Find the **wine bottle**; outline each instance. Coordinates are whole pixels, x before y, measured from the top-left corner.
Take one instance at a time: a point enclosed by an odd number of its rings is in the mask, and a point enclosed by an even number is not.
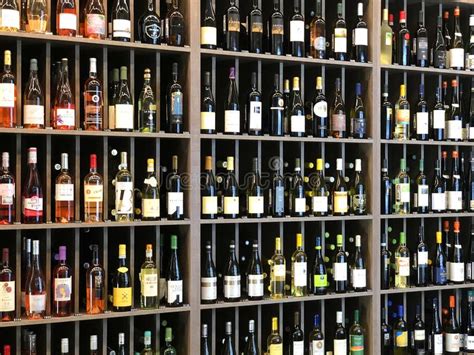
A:
[[[400,170],[397,176],[394,180],[395,199],[394,210],[395,214],[410,214],[410,178],[406,171],[406,159],[400,159]]]
[[[255,321],[253,320],[249,320],[249,328],[248,326],[249,332],[245,345],[243,355],[256,355],[260,354],[260,351],[257,342],[255,331]]]
[[[469,125],[468,140],[472,142],[474,141],[474,80],[471,80],[471,86],[469,114]],[[474,24],[474,16],[470,17],[472,18]],[[474,31],[473,29],[473,35],[472,35],[474,38]],[[472,70],[474,70],[474,65],[473,66]],[[473,48],[473,52],[474,53],[474,50]],[[473,59],[474,55],[473,54]],[[474,59],[473,62],[474,64]]]
[[[168,273],[166,281],[167,285],[167,290],[166,301],[168,307],[179,307],[183,305],[183,277],[177,251],[178,247],[178,241],[176,235],[171,235],[171,255],[170,257]]]
[[[348,214],[349,210],[349,190],[346,183],[343,171],[343,160],[339,158],[336,162],[336,169],[337,173],[336,180],[332,194],[333,194],[333,214],[337,216],[343,216]]]
[[[473,353],[474,347],[474,331],[473,324],[474,318],[473,314],[474,308],[473,301],[474,303],[474,293],[471,289],[467,293],[467,318],[466,331],[464,341],[464,353]]]
[[[225,49],[231,51],[240,51],[240,12],[235,0],[229,0],[229,5],[226,11],[224,19],[224,28],[223,32],[225,33]]]
[[[72,270],[66,263],[66,246],[59,246],[58,263],[54,268],[52,272],[53,278],[52,289],[53,299],[52,314],[56,317],[64,317],[72,314],[73,297],[74,293],[72,288],[73,286],[73,281]]]
[[[2,264],[0,270],[0,282],[2,286],[0,288],[0,298],[2,301],[0,304],[0,322],[13,321],[15,317],[15,309],[16,289],[15,274],[9,262],[9,248],[2,248]]]
[[[291,295],[295,297],[301,297],[307,295],[307,256],[303,249],[303,236],[299,232],[296,236],[296,249],[291,258],[292,264],[292,276],[291,291]]]
[[[25,312],[27,319],[41,319],[45,317],[46,313],[46,309],[47,293],[45,285],[45,280],[40,263],[39,250],[39,240],[32,240],[32,260],[31,267],[28,271],[25,284]]]
[[[178,156],[174,155],[172,157],[172,171],[168,178],[168,182],[169,189],[167,193],[167,218],[173,220],[179,220],[184,219],[184,195],[182,186],[181,181],[181,177],[178,173]]]
[[[360,323],[360,312],[357,308],[354,312],[354,322],[349,331],[349,347],[351,355],[364,354],[365,345],[364,330]]]
[[[290,20],[290,40],[291,54],[296,57],[305,57],[305,21],[304,16],[301,12],[301,0],[293,0],[293,14]]]
[[[144,69],[144,83],[138,99],[138,124],[140,132],[155,132],[160,129],[156,126],[158,125],[157,118],[157,107],[153,90],[151,84],[151,69]]]
[[[9,171],[9,152],[2,152],[2,165],[0,175],[0,224],[11,224],[15,222],[16,213],[15,184],[15,178],[13,174]]]
[[[269,28],[270,44],[271,54],[276,55],[284,55],[284,17],[280,9],[280,0],[273,0],[273,11],[270,18],[269,22]]]
[[[94,244],[89,246],[93,253],[92,260],[87,269],[86,274],[86,314],[97,314],[104,313],[105,309],[105,271],[99,262],[99,258],[98,245]]]
[[[103,95],[102,84],[97,75],[97,58],[89,58],[89,76],[84,85],[84,130],[99,131],[103,129]]]
[[[327,292],[328,284],[326,267],[322,253],[321,237],[316,237],[315,244],[315,257],[313,265],[312,274],[312,293],[315,295],[325,295]]]
[[[406,22],[406,11],[400,11],[399,19],[400,25],[397,41],[397,62],[399,65],[408,66],[411,64],[411,39],[410,32],[407,27]]]
[[[217,49],[217,25],[215,11],[212,0],[206,0],[204,10],[202,14],[201,21],[201,36],[200,34],[201,42],[201,48],[213,49]]]
[[[26,28],[25,28],[27,32],[40,33],[44,34],[46,31],[49,18],[49,8],[47,0],[32,0],[28,1],[27,12],[27,16],[28,20]]]
[[[338,233],[337,238],[337,246],[338,250],[334,257],[333,266],[333,278],[335,282],[335,293],[346,293],[348,288],[348,275],[347,268],[348,270],[347,256],[343,244],[343,235]]]
[[[355,103],[351,111],[351,137],[361,139],[367,138],[366,129],[366,117],[365,110],[362,98],[362,83],[356,83],[356,94]],[[359,5],[363,5],[360,2]]]
[[[85,176],[84,181],[84,222],[98,222],[102,221],[103,217],[103,179],[101,175],[97,173],[97,156],[94,154],[90,154],[90,169],[89,173]]]
[[[153,355],[154,353],[152,348],[151,345],[152,340],[151,331],[146,331],[144,332],[143,341],[144,347],[140,354],[143,355]],[[169,328],[164,328],[167,329]]]
[[[314,216],[326,216],[329,212],[329,191],[326,185],[323,170],[323,159],[317,159],[316,164],[316,177],[314,186],[313,190],[312,203],[312,211]]]
[[[446,285],[448,277],[447,270],[447,257],[444,250],[442,242],[442,234],[439,230],[436,233],[436,254],[434,262],[433,277],[433,284],[438,285]]]
[[[159,187],[155,172],[155,166],[154,159],[147,159],[147,175],[144,181],[144,185],[142,191],[142,199],[141,204],[142,220],[147,221],[155,221],[160,219],[160,194]]]
[[[236,72],[234,67],[231,67],[229,77],[229,86],[227,99],[224,110],[225,110],[224,119],[224,134],[241,134],[240,125],[240,111],[239,98],[237,86],[236,81]]]
[[[410,286],[410,252],[406,244],[406,236],[404,232],[400,232],[400,237],[399,244],[395,252],[395,288],[406,288]]]
[[[343,17],[343,7],[342,2],[337,2],[337,18],[334,25],[333,44],[332,42],[333,55],[334,59],[344,61],[348,60],[347,37],[347,25],[345,20]]]
[[[207,219],[213,219],[217,218],[218,208],[218,203],[216,182],[212,168],[212,156],[206,156],[205,161],[205,165],[204,182],[202,192],[202,218]]]
[[[352,34],[353,42],[353,57],[355,61],[363,63],[367,63],[369,59],[368,56],[368,28],[367,23],[363,20],[364,12],[364,4],[360,0],[357,4],[357,14],[358,20]]]
[[[201,110],[201,133],[206,134],[216,134],[216,105],[212,91],[211,84],[211,72],[205,72],[204,79],[204,84],[202,97]]]
[[[290,80],[285,78],[284,83],[283,95],[284,97],[284,134],[286,135],[290,134],[290,119],[291,115],[290,96]]]
[[[425,20],[425,15],[422,9],[419,13],[418,24],[418,28],[416,34],[416,65],[420,67],[429,67],[429,53],[428,32],[424,24]]]
[[[414,263],[416,266],[416,280],[415,284],[419,287],[424,287],[428,285],[428,281],[429,261],[428,248],[424,241],[424,227],[420,225],[418,236],[418,243],[416,253],[414,256],[415,258]]]
[[[474,14],[471,14],[469,18],[470,35],[470,39],[468,49],[466,64],[466,69],[470,70],[474,70]],[[471,89],[472,91],[472,86]]]
[[[292,216],[297,217],[302,217],[306,215],[306,201],[303,176],[302,178],[301,173],[301,162],[299,158],[295,158],[295,168],[294,173],[292,177],[291,185],[289,191],[289,209]]]
[[[119,345],[118,351],[118,355],[124,355],[126,354],[125,345],[125,334],[123,333],[119,333],[118,336],[118,347]]]
[[[146,247],[145,260],[141,266],[139,278],[141,291],[140,294],[140,300],[141,308],[155,308],[158,304],[158,271],[156,263],[153,260],[153,247],[151,244],[147,244]]]
[[[122,222],[127,221],[133,221],[134,217],[134,184],[132,175],[128,169],[127,160],[127,152],[121,152],[121,163],[118,171],[115,177],[115,219]]]
[[[322,0],[316,0],[316,11],[314,16],[310,24],[310,54],[312,58],[321,59],[326,59],[327,56],[326,51],[326,23],[322,15]]]
[[[395,108],[395,124],[393,138],[400,140],[408,140],[410,137],[410,105],[406,97],[406,85],[400,85],[400,95],[399,99],[396,103]]]
[[[412,327],[413,331],[412,339],[412,350],[419,354],[421,353],[425,353],[427,349],[426,344],[425,324],[423,321],[421,314],[421,306],[417,303],[416,308],[415,319]]]
[[[273,316],[272,321],[272,329],[271,333],[267,338],[267,352],[268,354],[277,355],[283,355],[283,340],[279,333],[278,326],[278,318]]]
[[[202,264],[201,275],[201,302],[205,304],[209,304],[217,302],[217,275],[212,255],[212,251],[211,242],[207,241],[205,246],[206,254],[204,263]]]
[[[10,0],[3,2],[0,6],[0,31],[5,32],[15,32],[19,31],[20,27],[20,13],[18,4],[17,0]]]
[[[26,314],[25,305],[26,296],[25,295],[26,283],[27,277],[31,269],[32,265],[32,251],[31,247],[32,247],[31,239],[24,237],[22,239],[22,245],[21,274],[21,308],[22,314]]]
[[[75,109],[74,98],[70,87],[68,75],[68,59],[64,57],[61,61],[61,74],[59,75],[59,79],[57,83],[57,89],[52,110],[51,126],[55,129],[70,130],[75,129]]]
[[[343,318],[343,314],[341,311],[337,311],[339,312],[336,312],[336,327],[333,342],[334,355],[340,355],[347,354],[347,337],[346,330],[344,327]]]
[[[446,211],[446,194],[444,180],[441,174],[441,161],[436,159],[435,173],[431,190],[431,210],[438,213]]]
[[[131,41],[131,13],[129,4],[127,0],[115,0],[112,6],[112,11],[111,15],[112,19],[112,40],[118,41],[129,42]]]
[[[323,82],[322,77],[318,76],[316,80],[316,91],[313,104],[313,136],[320,138],[326,138],[328,135],[329,124],[328,120],[327,105],[327,101],[323,91]]]
[[[442,25],[443,27],[443,19],[440,15],[437,19],[436,41],[433,50],[433,64],[435,68],[444,69],[447,67],[447,45],[444,39]]]
[[[345,105],[343,99],[341,91],[341,79],[337,77],[335,86],[336,92],[335,99],[332,107],[331,118],[331,135],[335,138],[345,138],[347,137]]]
[[[324,335],[321,328],[321,322],[319,314],[314,314],[313,328],[309,336],[309,355],[325,355],[325,346]]]
[[[84,37],[92,39],[105,39],[107,34],[107,28],[106,21],[107,23],[105,7],[102,0],[88,0],[84,8]]]
[[[452,165],[451,176],[448,183],[447,200],[448,210],[453,211],[463,211],[463,180],[461,176],[460,168],[459,155],[458,151],[452,151]]]
[[[460,13],[460,9],[457,5],[454,11],[454,31],[453,29],[454,37],[449,52],[449,64],[450,68],[458,70],[464,70],[465,66],[465,54],[463,38],[461,28]]]
[[[89,355],[97,355],[99,354],[98,349],[98,339],[97,335],[91,335],[90,338],[90,345],[89,347],[90,351]]]
[[[449,300],[449,315],[444,329],[445,335],[445,354],[459,354],[461,345],[459,341],[460,335],[460,329],[456,314],[457,314],[456,309],[456,301],[455,296],[450,295]]]
[[[247,271],[246,283],[247,291],[247,295],[250,300],[259,300],[263,299],[264,293],[264,279],[263,268],[260,260],[259,251],[258,241],[254,240],[252,247],[252,255]]]
[[[221,350],[221,355],[235,355],[237,354],[235,350],[233,345],[232,328],[232,323],[230,322],[226,322],[225,327],[225,337],[223,341],[222,352]]]
[[[381,54],[380,61],[382,65],[391,65],[392,63],[393,41],[394,40],[393,35],[393,31],[389,23],[389,8],[383,9],[383,14],[381,28]]]
[[[390,264],[391,254],[387,247],[387,235],[385,232],[382,237],[381,246],[381,263],[380,261],[381,269],[381,289],[386,290],[390,288],[391,265]]]
[[[269,260],[270,268],[270,297],[273,299],[281,299],[285,297],[285,290],[286,268],[286,261],[284,256],[282,252],[281,243],[281,238],[276,236],[275,241],[275,251],[270,261]]]
[[[182,89],[182,87],[178,81],[178,63],[173,63],[172,68],[172,82],[169,87],[167,94],[166,118],[167,122],[167,133],[183,133],[184,127],[184,95]]]
[[[253,0],[252,7],[248,16],[248,24],[249,42],[250,44],[249,51],[253,53],[263,53],[263,18],[262,11],[258,5],[258,0]]]
[[[252,71],[251,78],[251,89],[247,99],[246,116],[246,123],[247,133],[250,135],[262,135],[262,99],[261,94],[257,87],[257,73]]]
[[[119,244],[119,252],[118,256],[119,260],[119,265],[117,269],[114,277],[112,286],[113,290],[113,299],[112,310],[116,312],[123,312],[130,311],[132,307],[133,303],[133,291],[130,272],[127,266],[126,257],[127,257],[125,244]]]
[[[382,334],[382,354],[385,355],[391,355],[393,352],[393,340],[392,329],[390,325],[386,323],[386,313],[385,308],[382,308],[382,313],[381,311],[382,317],[382,324],[381,328]]]
[[[239,214],[240,205],[239,200],[239,187],[234,172],[234,157],[227,157],[227,173],[225,179],[224,185],[223,208],[224,218],[238,218]]]
[[[264,218],[264,193],[263,186],[261,182],[259,163],[258,158],[253,158],[253,167],[250,178],[250,182],[249,187],[247,191],[247,218]]]
[[[352,266],[351,267],[351,279],[352,287],[355,292],[362,292],[366,291],[367,287],[367,275],[366,277],[367,272],[365,263],[361,247],[361,236],[356,234],[355,241],[355,252]]]
[[[201,355],[210,355],[211,353],[211,349],[208,338],[208,325],[206,324],[202,324],[201,327]]]
[[[77,30],[76,4],[74,0],[58,0],[56,8],[56,31],[57,35],[62,36],[68,36],[72,37],[76,36]]]
[[[300,312],[296,311],[294,314],[294,326],[290,334],[290,339],[289,350],[288,354],[295,355],[304,355],[304,334],[300,326]]]
[[[408,327],[406,322],[404,319],[404,309],[403,305],[398,305],[398,318],[395,322],[394,327],[394,355],[408,354]]]
[[[293,85],[291,98],[290,105],[290,135],[294,137],[304,137],[306,134],[304,105],[301,97],[300,90],[300,77],[293,77]],[[296,0],[294,1],[300,1]]]
[[[419,173],[416,178],[416,187],[417,185],[416,199],[415,203],[416,203],[417,212],[421,214],[428,213],[429,209],[429,198],[430,192],[428,183],[428,179],[424,171],[424,160],[420,158],[419,163]]]
[[[159,17],[155,10],[155,6],[153,0],[148,0],[146,9],[140,17],[138,21],[138,37],[141,42],[149,44],[160,44],[161,40],[162,31],[160,18]]]
[[[57,177],[55,183],[55,219],[56,223],[68,223],[74,221],[75,214],[74,213],[74,185],[73,180],[69,172],[68,165],[68,153],[61,153],[61,172]]]
[[[460,239],[460,223],[457,219],[454,223],[454,243],[452,247],[451,253],[449,256],[449,281],[455,283],[465,283],[465,263],[462,246]]]
[[[179,9],[179,5],[178,0],[171,0],[171,5],[169,10],[166,16],[165,23],[165,36],[167,44],[173,46],[184,46],[185,42],[185,21],[183,15]]]
[[[67,338],[62,338],[61,341],[61,355],[68,355],[69,353],[69,339]]]
[[[462,141],[463,121],[460,104],[459,89],[457,80],[452,80],[452,94],[451,101],[450,116],[447,122],[447,140]]]
[[[285,106],[284,101],[284,97],[280,90],[280,82],[279,75],[275,73],[274,78],[274,89],[270,101],[271,101],[269,114],[270,120],[270,132],[269,132],[271,136],[284,136],[284,112]]]
[[[114,124],[113,129],[117,131],[124,131],[131,132],[134,128],[134,111],[133,98],[130,92],[128,83],[127,68],[125,65],[120,68],[120,81],[117,93],[115,97],[114,106]],[[117,0],[122,1],[124,0]]]
[[[413,126],[413,133],[415,139],[425,141],[429,139],[429,134],[430,130],[429,123],[429,110],[428,105],[425,99],[424,85],[420,83],[419,90],[419,98],[418,102],[416,106],[416,112],[414,115]]]
[[[30,60],[30,72],[28,81],[25,88],[23,99],[23,128],[44,128],[45,124],[45,116],[44,97],[38,76],[38,61],[34,58]]]
[[[438,308],[438,299],[433,297],[432,306],[432,312],[433,316],[432,317],[431,328],[428,340],[428,350],[431,354],[435,355],[439,355],[443,354],[444,347],[443,346],[443,331],[442,326],[440,320]]]
[[[224,301],[229,302],[235,302],[240,300],[241,294],[241,278],[240,269],[236,255],[235,246],[235,242],[232,240],[229,245],[229,257],[225,267],[224,278]]]
[[[361,175],[362,168],[361,167],[362,163],[361,159],[355,159],[355,173],[353,185],[351,188],[350,196],[351,200],[351,205],[350,203],[352,213],[356,215],[365,215],[367,212],[367,203],[366,188]]]
[[[37,224],[43,222],[43,196],[42,187],[37,168],[37,148],[28,148],[28,172],[23,186],[22,197],[22,219],[23,223]]]
[[[16,99],[17,93],[15,81],[15,76],[12,72],[11,67],[11,51],[7,50],[4,53],[4,71],[0,75],[0,127],[5,128],[14,128],[17,122],[16,115]],[[5,21],[9,12],[15,10],[9,10],[1,7],[9,4],[7,0],[3,5],[0,5],[0,13],[5,15],[0,15],[0,29]],[[16,0],[12,0],[10,1],[16,2]]]
[[[436,103],[433,110],[431,114],[431,125],[432,131],[431,129],[432,135],[431,133],[432,138],[436,141],[441,141],[445,139],[446,125],[446,112],[443,105],[442,100],[442,88],[438,86],[436,93]]]

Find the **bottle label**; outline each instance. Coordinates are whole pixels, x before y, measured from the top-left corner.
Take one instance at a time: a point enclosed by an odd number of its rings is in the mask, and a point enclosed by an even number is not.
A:
[[[215,27],[214,27],[205,26],[201,27],[201,44],[204,45],[210,45],[217,46],[217,28]]]
[[[316,103],[313,108],[314,115],[317,117],[323,118],[327,118],[327,102],[325,101],[321,101],[317,103]]]
[[[283,36],[284,34],[284,30],[283,19],[278,18],[274,18],[272,23],[271,34],[274,36]]]
[[[67,277],[69,278],[55,278],[54,281],[54,301],[59,302],[71,301],[72,285],[72,277]]]
[[[433,113],[433,128],[436,129],[445,129],[445,123],[446,125],[445,118],[445,110],[434,110]]]
[[[250,32],[255,33],[263,33],[263,24],[262,22],[255,19],[256,20],[252,20],[250,28]]]
[[[23,212],[25,216],[37,216],[38,212],[42,212],[43,210],[43,198],[41,198],[37,196],[32,196],[29,198],[23,198]]]
[[[448,198],[448,209],[453,210],[462,210],[462,191],[449,191],[447,192]]]
[[[14,108],[15,106],[15,84],[11,83],[0,83],[0,107],[9,108]]]
[[[224,196],[224,214],[229,215],[234,214],[238,214],[239,212],[239,197],[230,197],[226,196],[225,198]]]
[[[10,9],[0,9],[0,27],[6,28],[7,27],[11,28],[15,28],[19,30],[20,26],[20,18],[19,11]]]
[[[55,189],[55,200],[58,201],[74,201],[74,185],[72,184],[56,184]]]
[[[406,331],[402,331],[396,330],[395,333],[395,343],[397,347],[408,347],[408,332]]]
[[[227,133],[240,133],[240,111],[230,110],[225,110],[224,125],[224,132]]]
[[[250,105],[249,130],[250,129],[251,130],[258,131],[262,129],[262,102],[258,101],[252,101],[251,100]]]
[[[218,205],[217,196],[203,196],[202,199],[202,213],[205,214],[217,214],[218,212]]]
[[[333,114],[331,117],[331,127],[333,131],[346,131],[346,115],[344,114]]]
[[[398,203],[409,203],[410,201],[410,184],[408,183],[399,183],[395,185],[395,198]]]
[[[427,112],[417,112],[416,115],[416,133],[419,134],[429,134],[429,113]]]
[[[110,130],[115,129],[115,105],[109,105],[108,110],[108,116],[109,120],[108,124]]]
[[[173,215],[178,212],[179,216],[180,215],[184,214],[184,197],[182,192],[168,192],[167,195],[167,209],[168,215]]]
[[[352,268],[351,270],[352,278],[351,276],[352,282],[352,286],[355,288],[365,288],[366,286],[366,269],[356,269]]]
[[[355,37],[354,41],[354,45],[357,46],[368,46],[368,29],[366,28],[355,28],[354,31],[354,37]]]
[[[455,282],[464,282],[465,280],[465,264],[462,262],[452,262],[451,260],[449,270],[449,277],[450,281]]]
[[[312,340],[310,346],[310,355],[325,355],[324,342],[324,340]]]
[[[339,53],[346,53],[347,51],[347,29],[345,28],[335,28],[334,31],[334,52]]]
[[[417,198],[417,206],[420,207],[428,207],[429,203],[429,186],[427,185],[418,185]]]
[[[238,19],[229,17],[227,24],[227,28],[229,32],[240,32],[240,20]]]
[[[113,31],[113,38],[121,37],[124,38],[131,38],[131,21],[129,20],[118,19],[114,19],[112,23]]]
[[[341,263],[337,262],[333,264],[334,281],[347,281],[348,276],[347,273],[347,263]]]
[[[45,311],[46,309],[46,294],[36,295],[28,294],[30,295],[27,295],[29,302],[29,311],[35,313],[40,313]]]
[[[461,140],[462,138],[462,121],[460,120],[448,120],[447,123],[447,139],[452,139]]]
[[[469,126],[469,130],[468,137],[470,139],[474,139],[474,127]]]
[[[104,36],[106,35],[106,20],[105,15],[99,14],[87,14],[86,16],[85,27],[85,31],[86,35],[90,35],[92,34]]]
[[[434,337],[434,355],[439,355],[443,354],[444,347],[443,346],[443,334],[435,334]]]
[[[448,275],[447,276],[447,271],[446,267],[442,266],[438,267],[435,267],[435,282],[438,284],[446,284]]]
[[[385,46],[392,46],[393,44],[392,36],[392,32],[390,31],[389,31],[385,33]]]
[[[0,312],[11,312],[15,310],[15,281],[2,281],[0,285]]]
[[[423,329],[418,329],[414,331],[414,340],[417,341],[424,341],[425,339],[425,330]]]
[[[281,343],[279,344],[271,344],[269,347],[269,355],[283,355],[283,344]]]
[[[249,196],[248,199],[249,202],[248,213],[253,214],[263,214],[264,212],[264,197],[262,196]]]
[[[417,40],[417,59],[420,60],[428,60],[428,49],[429,51],[428,44],[428,39],[425,37],[418,37]]]
[[[292,115],[291,118],[291,132],[298,133],[304,133],[305,131],[305,116],[303,115]]]
[[[132,289],[131,287],[121,288],[115,288],[114,286],[113,291],[113,306],[116,307],[131,307],[132,303]]]
[[[95,185],[85,184],[84,187],[84,198],[85,202],[102,202],[103,200],[103,185]]]
[[[410,276],[410,258],[408,257],[396,257],[396,266],[398,271],[398,275],[403,277],[404,276]]]
[[[1,184],[0,185],[0,194],[1,198],[0,200],[2,205],[12,205],[14,204],[15,190],[15,184],[7,183],[3,183]]]
[[[216,113],[214,112],[201,112],[201,129],[204,130],[215,130],[216,128]]]
[[[206,301],[210,301],[218,299],[217,298],[217,277],[202,277],[201,280],[201,299]]]
[[[417,260],[418,266],[427,266],[428,264],[428,260],[429,256],[428,255],[428,251],[418,251],[417,254]]]
[[[306,198],[295,198],[294,201],[294,212],[298,213],[302,213],[306,212]]]
[[[115,128],[118,129],[133,129],[133,117],[134,106],[129,104],[115,104]]]
[[[44,119],[44,106],[42,105],[24,105],[23,116],[23,123],[26,125],[44,125],[45,120]]]
[[[431,194],[432,198],[432,210],[435,211],[442,211],[446,210],[446,193],[433,193]]]
[[[407,127],[410,123],[410,110],[408,109],[399,109],[397,110],[396,111],[396,124],[399,125],[407,125]]]
[[[448,352],[452,352],[456,353],[460,351],[460,341],[459,343],[460,338],[460,334],[458,333],[446,333],[445,335],[446,343],[446,347],[445,351]]]
[[[290,21],[290,42],[304,42],[305,26],[305,25],[304,21],[296,20],[294,21]]]
[[[140,275],[141,287],[141,295],[145,297],[157,297],[158,295],[158,276],[156,268],[152,271],[153,273],[144,273],[143,269]],[[147,272],[151,270],[147,269]]]
[[[474,336],[468,335],[466,335],[465,338],[465,349],[468,350],[474,350]]]
[[[115,181],[115,208],[117,214],[128,214],[133,213],[133,182],[121,182]]]
[[[183,301],[183,281],[181,280],[168,280],[167,283],[167,301],[169,304],[178,303],[182,303]]]
[[[280,264],[276,265],[273,264],[271,268],[271,273],[272,273],[274,277],[283,277],[283,279],[286,275],[286,267],[284,264]]]
[[[347,355],[347,343],[346,339],[334,339],[334,355]]]
[[[334,191],[334,213],[347,213],[348,211],[348,192],[346,191],[341,192],[339,191]]]
[[[316,273],[313,277],[314,286],[319,288],[323,287],[327,287],[327,274],[321,275],[316,275]]]
[[[315,50],[320,51],[325,51],[326,49],[326,38],[321,36],[314,38],[313,46]]]
[[[69,13],[60,13],[59,16],[59,29],[77,30],[77,18],[75,14]]]
[[[247,282],[248,294],[249,297],[262,297],[264,294],[264,275],[253,275],[249,274],[247,278]]]
[[[181,92],[173,92],[171,96],[171,115],[174,116],[182,116],[183,114],[183,93]],[[175,123],[180,121],[181,120],[177,117],[173,117]]]
[[[142,199],[142,213],[143,217],[148,218],[156,218],[160,217],[160,199],[156,198],[157,199],[144,199],[146,198]]]
[[[350,354],[353,355],[363,355],[364,353],[364,336],[362,335],[350,335]]]
[[[285,199],[284,192],[284,187],[282,186],[278,186],[275,188],[274,205],[274,212],[277,213],[284,213],[284,197]]]
[[[474,54],[469,54],[468,57],[467,64],[467,68],[471,70],[474,69]],[[474,43],[474,39],[471,35],[471,43]]]
[[[293,270],[294,286],[297,287],[306,287],[307,285],[307,263],[305,262],[294,262],[293,265]]]
[[[304,341],[293,341],[293,343],[292,350],[293,350],[292,354],[295,355],[304,355]]]
[[[360,117],[351,117],[351,122],[352,132],[354,136],[364,136],[366,132],[366,120],[362,113],[360,113]]]
[[[356,194],[352,196],[352,205],[354,210],[356,211],[360,211],[365,212],[366,210],[366,194]]]
[[[102,118],[103,120],[102,110],[103,100],[101,91],[90,90],[85,92],[85,96],[86,98],[84,112],[85,110],[85,123],[92,125],[102,125]]]
[[[312,208],[313,212],[317,212],[324,213],[328,212],[328,197],[326,196],[313,196],[312,199]]]
[[[437,68],[445,68],[447,64],[446,50],[437,50],[439,51],[435,51],[434,58],[434,66]]]
[[[465,60],[464,52],[464,48],[451,48],[449,52],[449,63],[451,68],[464,68]]]
[[[224,276],[224,297],[227,298],[240,298],[241,294],[241,276],[239,275],[237,276]]]
[[[60,108],[56,109],[56,117],[57,125],[58,127],[63,126],[75,126],[75,110],[73,109],[58,109]]]

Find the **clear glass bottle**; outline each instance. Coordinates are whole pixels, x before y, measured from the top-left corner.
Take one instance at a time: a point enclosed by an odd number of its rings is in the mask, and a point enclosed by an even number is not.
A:
[[[13,174],[9,171],[9,152],[2,152],[2,166],[0,174],[0,224],[11,224],[15,222],[16,214],[15,184],[15,178]]]
[[[269,262],[270,266],[270,297],[274,299],[281,299],[285,297],[285,291],[286,269],[286,261],[281,248],[281,241],[280,237],[275,237],[275,250],[274,254]]]
[[[103,128],[104,104],[103,99],[103,91],[102,84],[97,75],[97,58],[89,58],[89,76],[84,85],[84,129],[92,131],[101,131]]]
[[[83,182],[84,188],[84,222],[88,223],[93,222],[101,222],[103,219],[103,194],[104,190],[103,183],[103,179],[101,175],[97,172],[97,156],[94,154],[90,154],[90,169],[89,173],[85,177]]]
[[[40,263],[39,248],[39,240],[32,240],[32,264],[30,269],[26,278],[25,295],[25,312],[27,319],[41,319],[45,317],[46,313],[46,309],[47,293],[45,285],[46,281],[44,277]]]
[[[127,152],[121,152],[121,163],[118,171],[115,177],[115,217],[116,221],[129,222],[134,220],[134,184],[132,175],[128,169],[127,160]]]
[[[75,102],[72,90],[71,89],[69,81],[68,68],[68,59],[64,57],[61,61],[61,74],[58,82],[54,105],[52,109],[52,115],[51,128],[63,130],[71,130],[75,129]]]
[[[73,299],[74,295],[73,286],[72,268],[66,264],[67,253],[66,246],[59,246],[58,263],[54,268],[52,272],[52,297],[53,300],[52,305],[52,315],[56,317],[66,317],[72,315]]]
[[[144,82],[143,87],[140,93],[138,101],[138,114],[139,128],[140,132],[155,132],[159,130],[157,118],[157,108],[155,96],[151,84],[151,69],[145,69],[144,74]]]
[[[69,170],[68,153],[61,153],[61,172],[57,177],[55,183],[55,219],[56,223],[69,223],[74,221],[75,215],[74,190],[74,182]]]
[[[146,256],[145,260],[141,266],[140,275],[139,274],[141,288],[140,297],[140,303],[142,308],[153,308],[157,307],[158,303],[158,271],[156,263],[153,260],[153,248],[152,244],[146,244]]]
[[[4,69],[0,76],[0,128],[15,128],[17,121],[16,108],[17,88],[15,82],[15,77],[11,69],[12,60],[11,55],[11,51],[7,50],[4,53]],[[5,9],[2,10],[0,4],[0,14],[5,13]],[[1,17],[6,15],[0,15],[0,24],[2,20]]]
[[[76,12],[76,4],[75,0],[58,0],[56,10],[56,34],[60,36],[76,36],[78,24]]]
[[[18,4],[17,0],[4,0],[0,5],[0,31],[5,32],[15,32],[19,31],[20,27],[20,13]]]
[[[142,220],[147,221],[155,221],[160,219],[160,193],[158,181],[156,177],[155,170],[155,164],[154,159],[147,159],[147,175],[144,181],[144,184],[142,192]]]
[[[301,297],[307,295],[307,256],[303,249],[303,237],[301,233],[296,234],[296,249],[291,258],[292,264],[292,270],[291,295],[295,297]]]
[[[106,273],[99,261],[99,247],[96,243],[89,246],[93,253],[92,259],[86,272],[86,314],[100,314],[105,312],[105,304],[106,300],[105,289],[105,281]]]
[[[86,4],[84,7],[84,37],[92,39],[105,39],[107,34],[106,14],[104,5],[102,0],[87,0]]]
[[[49,14],[48,3],[46,0],[28,0],[27,13],[28,23],[26,29],[27,32],[45,33],[46,31],[49,18]]]
[[[23,99],[23,128],[44,128],[45,124],[45,114],[44,97],[38,76],[38,61],[34,58],[30,60],[30,71],[29,78],[25,87]]]

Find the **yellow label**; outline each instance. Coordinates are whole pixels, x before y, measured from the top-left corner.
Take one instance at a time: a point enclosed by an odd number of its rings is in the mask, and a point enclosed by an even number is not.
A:
[[[334,212],[337,213],[347,213],[348,211],[348,192],[346,191],[342,192],[338,191],[334,191]]]
[[[113,288],[113,306],[116,307],[131,307],[132,303],[132,289],[133,288],[130,287],[126,288]]]
[[[125,273],[128,272],[129,269],[126,267],[120,267],[116,270],[121,273]]]
[[[282,355],[283,353],[283,344],[271,344],[269,350],[269,355]]]

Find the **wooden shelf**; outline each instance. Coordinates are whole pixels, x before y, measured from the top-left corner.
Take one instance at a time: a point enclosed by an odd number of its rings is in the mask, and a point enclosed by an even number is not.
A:
[[[399,214],[381,215],[381,219],[410,219],[433,218],[474,218],[474,212],[446,212],[444,213],[433,213],[421,214],[415,213],[403,215]]]
[[[435,146],[469,146],[474,147],[474,142],[462,141],[458,142],[452,141],[438,141],[430,140],[426,141],[414,140],[390,140],[382,139],[381,142],[382,144],[397,145],[412,145]]]
[[[432,285],[425,287],[413,287],[402,289],[396,289],[382,290],[379,292],[383,295],[394,294],[401,294],[417,292],[443,291],[458,290],[474,288],[474,283],[468,283],[464,284],[450,284],[442,286]]]
[[[212,139],[219,140],[227,140],[250,141],[265,141],[288,142],[322,143],[337,144],[373,144],[373,139],[370,138],[366,139],[344,138],[338,139],[330,137],[326,138],[306,137],[276,136],[271,136],[267,134],[260,136],[255,136],[246,134],[240,135],[228,135],[221,133],[215,134],[200,134],[201,139],[212,140]]]
[[[334,216],[316,217],[312,216],[304,217],[276,217],[254,218],[246,218],[246,217],[234,219],[227,219],[223,218],[213,219],[201,219],[201,224],[239,224],[272,223],[290,223],[313,222],[320,222],[324,221],[328,222],[333,221],[343,221],[366,220],[372,220],[374,216],[368,215],[349,215],[345,216]]]
[[[474,71],[464,70],[444,69],[440,69],[432,67],[418,67],[413,65],[411,66],[404,66],[396,64],[390,65],[381,65],[381,69],[384,70],[396,72],[410,72],[431,75],[454,76],[463,76],[470,77],[474,76]]]

